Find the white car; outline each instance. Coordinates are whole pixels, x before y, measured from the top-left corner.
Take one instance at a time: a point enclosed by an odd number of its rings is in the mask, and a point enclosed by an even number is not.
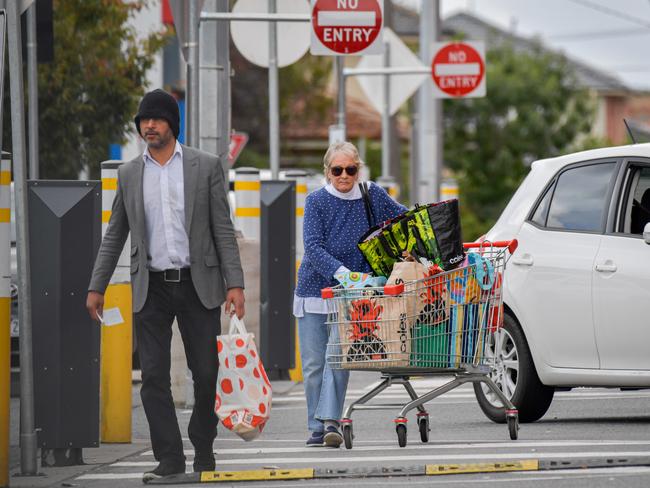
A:
[[[576,386],[650,388],[650,323],[648,316],[650,299],[650,143],[587,151],[534,162],[530,171],[494,226],[484,237],[491,241],[517,238],[519,245],[508,262],[504,284],[504,325],[490,345],[498,366],[491,377],[518,408],[521,422],[530,422],[541,418],[550,406],[555,389]],[[483,385],[475,385],[475,392],[481,408],[488,417],[497,422],[504,422],[503,405]]]

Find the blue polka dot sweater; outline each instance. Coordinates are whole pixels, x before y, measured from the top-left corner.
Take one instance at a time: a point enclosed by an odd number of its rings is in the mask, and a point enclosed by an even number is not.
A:
[[[357,247],[358,240],[369,228],[363,198],[346,200],[329,193],[324,187],[308,195],[306,199],[303,230],[304,248],[304,256],[298,272],[298,280],[296,291],[297,297],[320,297],[321,288],[333,286],[337,283],[333,276],[339,267],[344,266],[350,270],[368,273],[372,270]],[[380,186],[369,184],[369,195],[376,223],[384,221],[406,211],[405,207],[396,202]]]

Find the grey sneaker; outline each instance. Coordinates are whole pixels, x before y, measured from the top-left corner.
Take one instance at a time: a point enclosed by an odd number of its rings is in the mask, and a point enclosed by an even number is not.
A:
[[[327,447],[338,448],[343,442],[343,438],[341,434],[337,428],[333,426],[329,426],[325,429],[324,438],[323,436],[324,441],[324,445]]]
[[[142,479],[143,483],[147,483],[155,479],[159,479],[168,476],[185,473],[185,464],[175,464],[165,463],[161,462],[156,468],[151,471],[145,472]]]

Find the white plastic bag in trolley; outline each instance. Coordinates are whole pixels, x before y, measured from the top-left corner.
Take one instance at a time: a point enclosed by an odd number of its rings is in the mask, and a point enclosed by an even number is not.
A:
[[[217,336],[217,346],[219,362],[219,368],[215,407],[215,411],[224,426],[247,441],[253,440],[259,436],[270,416],[272,394],[271,386],[259,356],[252,333],[248,333],[243,322],[233,314],[230,323],[229,334]]]

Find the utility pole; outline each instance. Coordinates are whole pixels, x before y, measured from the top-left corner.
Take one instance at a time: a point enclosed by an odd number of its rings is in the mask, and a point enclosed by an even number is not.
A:
[[[186,5],[188,31],[187,54],[187,85],[188,89],[186,93],[187,102],[186,103],[186,141],[189,146],[194,147],[199,147],[199,141],[200,137],[199,128],[199,33],[199,21],[200,17],[199,4],[199,0],[187,0]]]
[[[269,82],[269,116],[270,166],[273,180],[279,179],[279,157],[280,153],[279,149],[279,97],[278,88],[279,84],[278,77],[277,31],[277,22],[269,22],[269,66],[268,70]],[[272,16],[277,10],[276,0],[269,0],[269,12]]]
[[[216,34],[217,40],[216,44],[217,84],[217,105],[218,109],[217,118],[217,147],[216,154],[220,156],[225,176],[224,181],[225,190],[229,189],[228,171],[230,167],[228,157],[230,144],[231,124],[231,82],[230,78],[231,74],[230,59],[230,23],[226,21],[216,22],[217,30]],[[216,0],[216,8],[217,12],[227,13],[229,10],[229,0]]]
[[[416,201],[422,204],[439,200],[440,175],[442,164],[442,107],[440,99],[434,99],[432,80],[428,78],[418,90],[417,99],[418,129],[417,134],[418,150],[417,165],[418,163]],[[439,34],[439,0],[426,0],[421,2],[420,21],[420,59],[426,66],[430,66],[432,55],[432,43],[437,41]]]
[[[37,47],[36,16],[36,7],[37,3],[35,0],[26,11],[27,49],[27,66],[28,88],[28,117],[29,169],[29,179],[39,179],[39,144],[38,121],[38,92]]]
[[[8,43],[11,103],[12,147],[14,167],[14,188],[15,194],[18,279],[20,333],[20,427],[21,475],[37,475],[37,438],[35,428],[32,336],[30,271],[29,254],[29,234],[27,212],[26,158],[24,96],[22,68],[20,19],[19,2],[9,1],[7,5],[8,20]]]

